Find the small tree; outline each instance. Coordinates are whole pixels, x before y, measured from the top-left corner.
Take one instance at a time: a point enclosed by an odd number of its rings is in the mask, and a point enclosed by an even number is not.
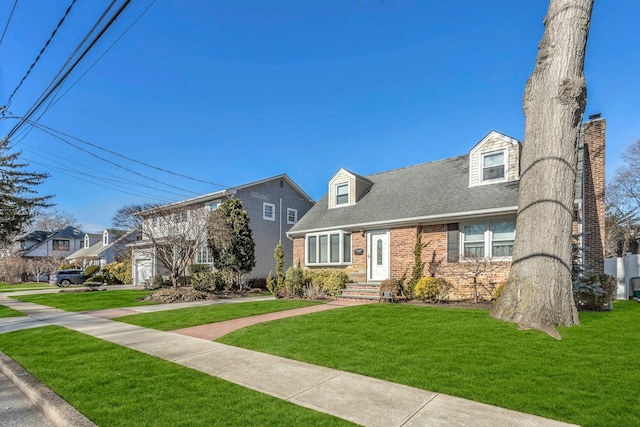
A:
[[[81,228],[76,218],[69,212],[56,208],[51,208],[49,209],[36,209],[34,212],[34,216],[33,221],[29,229],[33,231],[44,231],[53,232],[67,227],[68,226],[72,226],[76,228]]]
[[[415,242],[413,254],[414,254],[414,263],[412,271],[412,275],[410,280],[407,285],[407,296],[413,296],[413,290],[419,280],[423,277],[424,271],[425,262],[422,261],[422,251],[429,243],[422,243],[422,234],[421,232],[417,234],[416,244]]]
[[[132,204],[121,207],[123,208],[118,209],[112,218],[112,224],[114,228],[125,230],[138,230],[142,229],[142,217],[139,215],[141,212],[160,207],[160,205],[156,203],[141,203],[139,204]]]
[[[209,215],[206,226],[206,233],[208,245],[212,253],[215,268],[219,270],[227,270],[233,274],[235,284],[240,285],[242,275],[251,271],[255,265],[255,245],[249,225],[249,217],[240,200],[236,199],[228,199]]]
[[[154,209],[150,216],[145,222],[143,228],[143,236],[150,241],[151,247],[146,251],[153,256],[168,269],[171,282],[175,289],[182,283],[195,259],[198,251],[205,244],[207,212],[203,208],[166,206]]]
[[[276,267],[276,286],[279,287],[283,286],[285,277],[284,268],[284,252],[280,241],[276,246],[274,250],[274,256]]]

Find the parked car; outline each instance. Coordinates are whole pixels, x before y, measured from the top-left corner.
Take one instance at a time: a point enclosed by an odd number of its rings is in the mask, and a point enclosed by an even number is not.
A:
[[[72,284],[81,284],[85,282],[90,276],[86,275],[82,269],[68,269],[66,270],[58,270],[54,272],[50,275],[49,283],[57,286],[66,287]]]

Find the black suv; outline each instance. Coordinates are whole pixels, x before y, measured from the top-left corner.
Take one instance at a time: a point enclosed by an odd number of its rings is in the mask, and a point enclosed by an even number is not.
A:
[[[82,284],[90,277],[84,273],[84,271],[80,269],[68,269],[66,270],[60,270],[56,271],[51,274],[49,279],[49,283],[57,286],[66,287],[72,284]]]

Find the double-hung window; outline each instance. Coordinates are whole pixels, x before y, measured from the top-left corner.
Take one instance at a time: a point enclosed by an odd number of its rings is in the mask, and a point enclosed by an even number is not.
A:
[[[347,183],[341,183],[336,185],[336,197],[335,204],[336,206],[348,204],[349,202],[349,184]]]
[[[290,224],[295,224],[297,221],[297,209],[287,208],[287,223]]]
[[[270,203],[263,203],[263,219],[268,220],[275,221],[275,205]]]
[[[341,231],[333,231],[331,232],[307,235],[306,240],[306,253],[307,265],[326,264],[346,264],[351,263],[351,234]]]
[[[484,182],[488,181],[501,180],[505,178],[505,151],[500,151],[498,152],[487,153],[482,155],[482,181]]]
[[[506,259],[510,258],[513,254],[514,241],[515,237],[515,221],[504,220],[506,221],[497,221],[468,224],[463,225],[461,231],[462,235],[461,256],[464,258],[483,258]]]

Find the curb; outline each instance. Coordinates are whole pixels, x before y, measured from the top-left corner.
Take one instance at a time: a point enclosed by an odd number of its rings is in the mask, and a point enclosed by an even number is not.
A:
[[[48,388],[27,371],[2,352],[0,350],[0,371],[6,375],[44,414],[55,426],[62,427],[95,427],[97,426],[81,413]]]

